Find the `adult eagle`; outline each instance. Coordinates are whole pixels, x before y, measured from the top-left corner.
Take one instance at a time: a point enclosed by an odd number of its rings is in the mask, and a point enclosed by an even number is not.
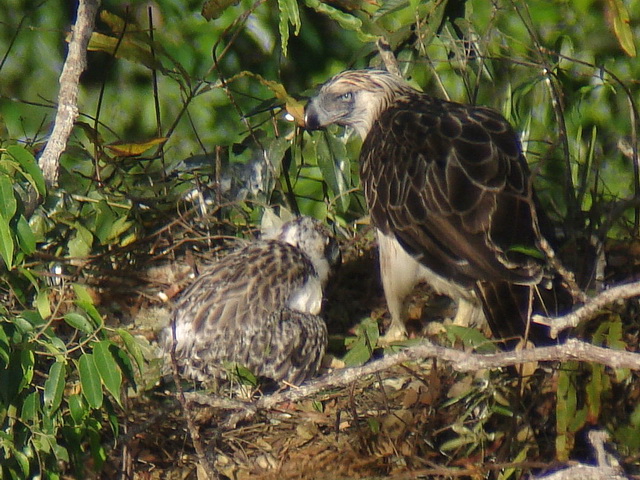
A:
[[[306,128],[313,130],[335,124],[352,127],[364,140],[360,156],[360,174],[372,220],[378,232],[382,281],[392,321],[385,338],[390,341],[406,337],[406,318],[405,299],[418,282],[426,281],[437,291],[458,301],[456,320],[476,320],[485,315],[494,334],[502,338],[517,338],[529,333],[529,320],[532,309],[554,314],[559,303],[555,291],[549,287],[559,283],[547,269],[538,245],[542,238],[539,211],[531,185],[530,173],[518,139],[509,123],[498,113],[488,108],[445,101],[419,92],[398,76],[383,70],[347,70],[330,79],[308,103],[305,112]]]

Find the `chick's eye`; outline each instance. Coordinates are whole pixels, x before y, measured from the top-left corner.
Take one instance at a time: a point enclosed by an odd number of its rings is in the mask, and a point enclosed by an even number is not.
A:
[[[353,95],[352,92],[346,92],[342,94],[341,94],[339,98],[342,100],[348,101],[352,99]]]

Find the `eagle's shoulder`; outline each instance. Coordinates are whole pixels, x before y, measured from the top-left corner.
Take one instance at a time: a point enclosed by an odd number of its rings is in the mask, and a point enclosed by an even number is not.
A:
[[[409,252],[429,252],[433,259],[439,259],[437,269],[446,275],[457,274],[460,280],[469,279],[500,278],[518,282],[532,282],[538,277],[539,267],[535,258],[516,252],[534,249],[539,236],[529,179],[529,171],[516,134],[506,119],[492,109],[446,101],[417,92],[398,97],[376,120],[363,144],[361,155],[361,171],[364,187],[374,222],[385,233],[393,232]]]
[[[377,147],[384,143],[379,140],[384,138],[390,147],[393,142],[406,148],[421,149],[458,149],[463,155],[463,159],[478,162],[485,160],[493,154],[498,153],[508,158],[519,160],[521,148],[517,136],[509,122],[499,112],[487,107],[463,104],[440,99],[418,92],[399,96],[376,120],[365,142],[365,148]],[[491,147],[496,148],[497,152],[491,151]]]

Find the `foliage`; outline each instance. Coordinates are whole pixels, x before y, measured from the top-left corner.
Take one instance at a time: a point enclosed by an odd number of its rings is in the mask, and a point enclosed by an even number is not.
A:
[[[129,386],[135,389],[146,366],[146,344],[123,328],[114,328],[93,300],[89,282],[103,273],[138,267],[159,231],[169,230],[173,244],[196,241],[171,226],[184,219],[202,240],[213,232],[233,235],[259,223],[264,207],[273,206],[313,215],[348,229],[366,213],[359,186],[357,156],[360,141],[338,131],[306,133],[300,129],[304,91],[344,68],[382,64],[373,42],[381,35],[389,41],[402,71],[417,87],[454,100],[489,105],[501,111],[520,133],[541,199],[556,222],[563,219],[567,261],[591,289],[594,272],[584,267],[586,249],[602,255],[609,242],[633,239],[639,229],[637,152],[638,90],[632,80],[640,75],[635,53],[639,0],[495,2],[477,0],[357,2],[346,0],[328,3],[315,0],[173,2],[158,0],[149,11],[143,3],[125,8],[120,2],[105,1],[90,47],[89,68],[81,84],[80,117],[63,158],[59,189],[47,192],[33,155],[40,151],[51,122],[67,23],[65,2],[10,0],[0,31],[3,59],[0,63],[0,143],[0,248],[3,306],[0,322],[0,411],[3,478],[23,478],[40,473],[58,479],[61,463],[68,463],[79,477],[88,454],[98,471],[107,454],[105,437],[118,435],[117,413]],[[596,365],[581,368],[569,363],[560,372],[556,420],[558,457],[568,456],[578,430],[603,420],[611,391],[634,380],[627,372],[608,372]],[[377,341],[377,326],[370,319],[361,324],[345,360],[355,365],[367,361]],[[640,446],[632,433],[640,423],[637,407],[626,418],[605,422],[622,446],[635,453]],[[599,343],[624,348],[624,318],[611,318],[590,335]],[[463,422],[450,447],[472,447],[490,414],[471,431]],[[482,349],[482,339],[449,328],[447,339]],[[477,398],[489,398],[494,412],[505,406],[497,389],[486,389]],[[36,210],[30,211],[28,197],[36,191],[44,200]],[[457,398],[477,407],[472,390]]]
[[[101,314],[97,311],[87,287],[79,284],[64,286],[47,285],[42,267],[30,265],[40,239],[25,217],[25,206],[19,193],[24,195],[29,190],[45,196],[44,181],[33,156],[21,146],[13,145],[7,148],[0,158],[0,185],[2,204],[0,226],[4,275],[2,279],[3,310],[0,319],[0,381],[3,386],[0,396],[0,420],[3,432],[0,442],[4,459],[2,463],[2,478],[30,478],[39,474],[51,478],[59,478],[56,472],[59,464],[72,464],[78,476],[82,476],[84,458],[89,452],[98,469],[106,457],[105,446],[100,440],[104,434],[105,419],[115,435],[119,430],[113,406],[120,405],[124,377],[134,389],[136,372],[143,364],[139,342],[124,330],[112,331],[106,328]],[[72,246],[77,236],[68,240],[70,255],[75,253]],[[139,360],[136,368],[132,363],[133,359]],[[44,213],[39,211],[31,220]]]

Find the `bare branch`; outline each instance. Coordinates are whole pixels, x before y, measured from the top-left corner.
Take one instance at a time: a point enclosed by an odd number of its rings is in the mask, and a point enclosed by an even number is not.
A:
[[[77,18],[72,33],[67,56],[60,78],[60,89],[58,97],[58,107],[54,127],[46,146],[39,160],[39,165],[43,172],[48,187],[56,187],[59,173],[59,159],[66,147],[68,139],[78,114],[77,102],[79,78],[86,67],[86,51],[93,29],[97,12],[100,4],[100,0],[80,0],[77,13]]]
[[[402,74],[399,68],[397,60],[388,42],[384,37],[379,37],[376,44],[378,51],[386,69],[386,70],[395,75],[402,77]]]
[[[570,271],[566,269],[555,253],[553,249],[545,238],[541,237],[539,241],[539,246],[543,251],[552,269],[559,274],[566,283],[574,301],[584,303],[588,302],[588,298],[578,285],[575,279],[575,275]]]
[[[559,332],[577,326],[582,322],[592,318],[602,309],[608,305],[620,300],[626,300],[640,295],[640,281],[616,286],[604,291],[591,299],[583,306],[577,310],[561,317],[551,318],[540,315],[535,315],[532,317],[533,321],[539,324],[550,326],[550,334],[552,338],[556,338]]]
[[[593,448],[598,466],[583,464],[578,464],[551,474],[540,477],[532,477],[533,479],[546,480],[624,480],[629,477],[623,476],[623,471],[617,459],[607,454],[605,450],[605,444],[609,437],[606,431],[600,430],[592,430],[588,435],[589,442]]]
[[[591,466],[583,464],[579,464],[543,477],[533,477],[534,479],[545,480],[626,480],[628,477],[620,475],[620,471],[610,467]]]
[[[562,345],[488,354],[471,353],[435,345],[426,341],[418,345],[409,347],[402,351],[371,362],[363,366],[339,370],[296,388],[263,396],[254,403],[232,400],[198,392],[184,393],[186,399],[190,402],[225,409],[236,409],[241,411],[233,421],[253,416],[260,409],[271,409],[282,403],[299,401],[327,389],[346,386],[366,376],[377,373],[406,362],[433,358],[450,363],[453,369],[464,372],[503,367],[527,363],[549,361],[573,361],[594,362],[616,369],[621,368],[640,370],[640,354],[595,346],[572,338]]]

